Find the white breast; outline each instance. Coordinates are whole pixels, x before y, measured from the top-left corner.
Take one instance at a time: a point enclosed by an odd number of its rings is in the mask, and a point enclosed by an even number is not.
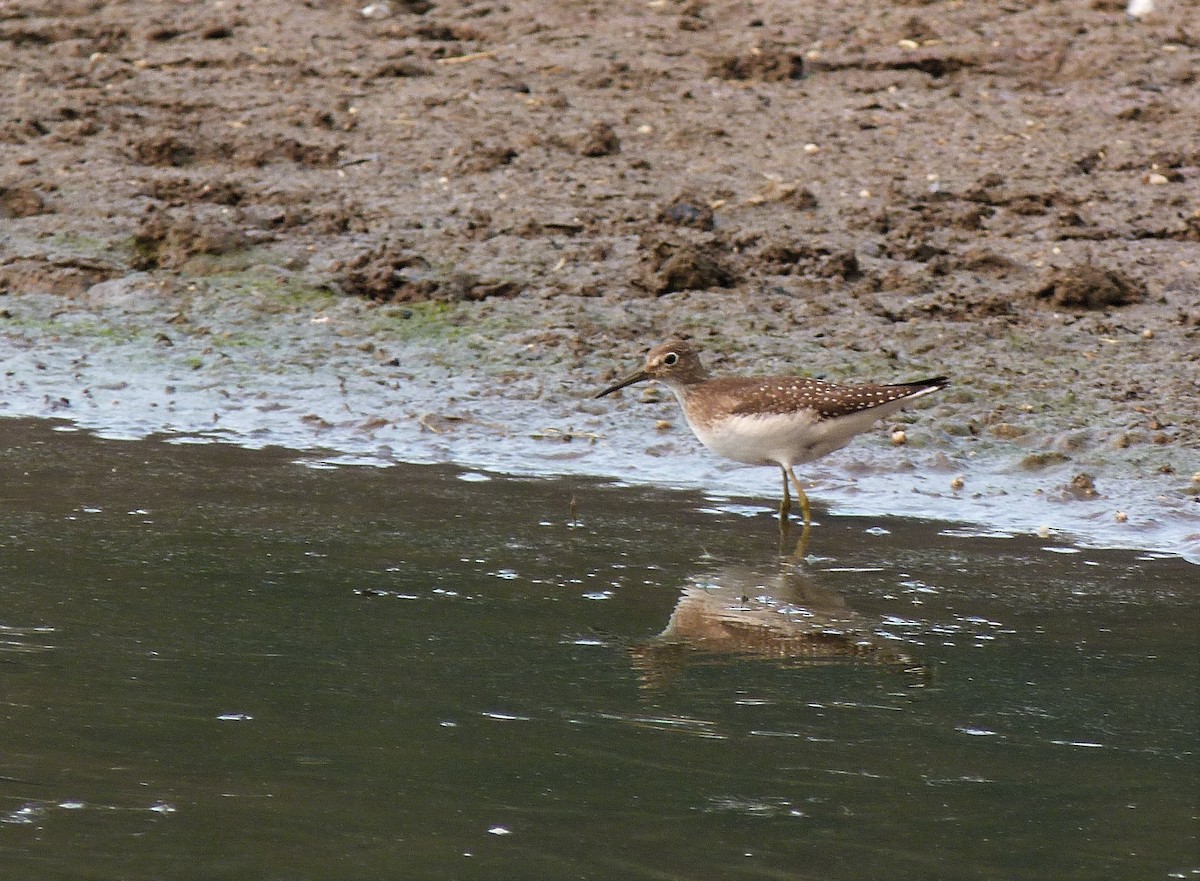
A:
[[[802,411],[790,414],[748,415],[735,415],[708,425],[699,425],[688,419],[689,426],[700,442],[715,453],[731,460],[754,465],[778,464],[787,467],[806,463],[841,448],[857,435],[869,430],[877,420],[902,408],[908,401],[900,400],[832,420],[819,420],[813,411]]]

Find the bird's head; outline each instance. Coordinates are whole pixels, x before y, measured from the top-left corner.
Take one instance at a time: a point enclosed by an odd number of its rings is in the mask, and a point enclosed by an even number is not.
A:
[[[707,375],[700,360],[698,351],[690,342],[675,338],[658,345],[649,351],[642,367],[599,393],[596,397],[602,397],[633,384],[652,379],[661,381],[670,386],[680,386],[702,381]]]

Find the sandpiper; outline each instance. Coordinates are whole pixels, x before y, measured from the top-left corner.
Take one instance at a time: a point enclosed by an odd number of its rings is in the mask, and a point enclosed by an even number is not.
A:
[[[899,410],[913,400],[946,387],[950,381],[942,376],[901,384],[843,386],[803,377],[786,375],[710,378],[700,359],[698,348],[683,339],[671,339],[650,350],[642,367],[596,395],[602,397],[637,382],[654,379],[666,384],[678,399],[689,426],[701,443],[717,454],[736,461],[754,465],[777,465],[782,470],[783,494],[780,507],[781,529],[791,509],[789,480],[799,496],[806,529],[811,523],[809,501],[793,469],[843,447],[855,436],[870,429],[877,420]]]

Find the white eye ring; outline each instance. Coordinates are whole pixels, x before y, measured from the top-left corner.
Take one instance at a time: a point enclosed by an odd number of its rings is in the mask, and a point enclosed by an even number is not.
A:
[[[674,366],[678,361],[678,354],[672,352],[665,355],[663,359],[663,364],[667,366]]]

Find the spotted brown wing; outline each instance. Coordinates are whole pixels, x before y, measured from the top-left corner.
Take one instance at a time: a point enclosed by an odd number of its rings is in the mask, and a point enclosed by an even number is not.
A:
[[[920,396],[943,388],[950,383],[945,376],[901,384],[844,386],[804,377],[773,376],[756,378],[733,378],[713,380],[706,384],[710,406],[728,415],[787,414],[808,410],[823,419],[834,418],[878,407],[898,400]]]

